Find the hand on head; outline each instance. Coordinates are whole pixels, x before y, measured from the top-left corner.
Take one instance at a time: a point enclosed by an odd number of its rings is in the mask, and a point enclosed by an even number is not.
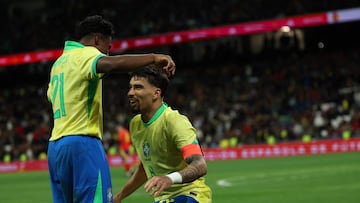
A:
[[[172,56],[161,54],[155,54],[155,56],[154,60],[155,64],[163,68],[163,69],[168,76],[171,76],[175,74],[176,66],[174,62],[171,57]]]

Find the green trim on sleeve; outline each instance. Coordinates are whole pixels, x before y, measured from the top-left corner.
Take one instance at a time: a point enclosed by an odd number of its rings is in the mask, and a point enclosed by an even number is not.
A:
[[[97,74],[96,69],[97,62],[99,59],[100,58],[107,55],[103,54],[99,54],[94,60],[92,64],[92,73],[95,78],[98,78]]]

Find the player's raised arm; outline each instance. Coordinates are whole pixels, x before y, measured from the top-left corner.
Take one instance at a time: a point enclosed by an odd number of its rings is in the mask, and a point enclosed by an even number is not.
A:
[[[100,58],[97,63],[97,67],[96,69],[98,73],[119,72],[129,72],[137,68],[142,67],[146,65],[152,64],[156,64],[158,67],[163,69],[169,77],[175,73],[176,66],[174,62],[169,55],[161,54],[141,54],[133,55],[129,54],[127,55],[105,56]]]

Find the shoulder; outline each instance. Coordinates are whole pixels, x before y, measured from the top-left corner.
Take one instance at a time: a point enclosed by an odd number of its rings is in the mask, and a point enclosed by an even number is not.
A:
[[[81,49],[80,49],[82,54],[85,56],[90,57],[96,57],[107,56],[102,53],[96,48],[91,46],[87,46],[85,47]]]
[[[189,122],[189,120],[187,116],[181,113],[177,110],[175,110],[170,107],[168,107],[164,113],[165,118],[167,122],[168,123],[172,123],[170,124],[176,125],[181,124],[185,122]]]
[[[170,107],[167,107],[165,111],[164,112],[164,116],[168,119],[179,117],[183,116],[179,111],[174,109]]]
[[[141,116],[142,115],[138,114],[134,116],[130,119],[130,123],[132,123],[136,122],[141,121]]]
[[[139,114],[135,115],[135,116],[131,118],[130,123],[129,122],[130,129],[135,126],[142,122],[141,117],[141,116],[142,115]]]

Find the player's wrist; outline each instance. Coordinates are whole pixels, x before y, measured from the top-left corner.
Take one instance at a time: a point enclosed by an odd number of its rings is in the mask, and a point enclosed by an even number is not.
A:
[[[182,177],[180,173],[178,172],[174,172],[172,173],[171,173],[167,175],[166,176],[170,178],[173,184],[180,183],[182,183]]]

